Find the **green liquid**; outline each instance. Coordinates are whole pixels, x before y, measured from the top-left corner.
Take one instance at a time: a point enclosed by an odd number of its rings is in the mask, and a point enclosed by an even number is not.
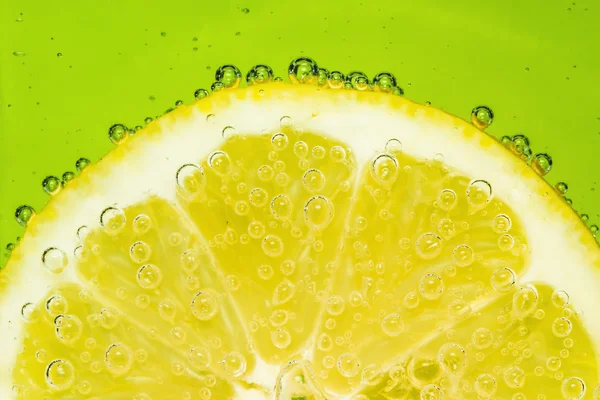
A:
[[[0,247],[0,266],[7,260],[3,248],[24,231],[14,218],[15,209],[25,203],[40,211],[48,198],[41,183],[48,176],[62,177],[66,171],[76,171],[76,161],[83,157],[95,162],[113,147],[107,132],[117,122],[132,128],[174,106],[177,100],[192,102],[197,88],[209,89],[219,65],[234,64],[245,74],[255,63],[271,66],[276,77],[286,77],[289,61],[300,56],[311,56],[323,67],[344,72],[362,71],[372,79],[380,71],[392,71],[408,99],[438,107],[469,120],[474,106],[487,105],[494,111],[494,122],[486,131],[497,137],[522,133],[529,137],[534,153],[549,153],[555,163],[546,178],[553,183],[565,180],[576,211],[589,214],[588,224],[600,223],[600,196],[598,154],[600,150],[600,113],[597,88],[600,84],[600,31],[597,27],[600,9],[596,1],[530,0],[518,3],[429,0],[414,2],[382,1],[348,1],[258,2],[140,1],[112,2],[105,5],[69,0],[57,5],[51,2],[25,3],[5,0],[0,6]]]

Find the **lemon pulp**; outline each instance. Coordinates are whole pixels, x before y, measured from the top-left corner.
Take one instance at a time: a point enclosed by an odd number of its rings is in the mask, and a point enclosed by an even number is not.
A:
[[[594,296],[584,290],[598,287],[598,250],[567,208],[535,173],[482,133],[453,118],[383,94],[324,93],[312,88],[267,85],[216,96],[170,114],[122,145],[49,204],[48,209],[35,218],[13,262],[1,277],[6,284],[2,307],[20,311],[13,359],[8,357],[12,395],[25,399],[332,399],[597,399],[599,330],[592,314]],[[38,260],[33,270],[44,275],[37,284],[44,293],[30,293],[24,271]],[[79,228],[65,233],[65,210],[81,207],[70,220]],[[540,231],[544,223],[573,230],[573,235]],[[568,260],[579,262],[573,272],[591,278],[584,282],[566,272]],[[201,146],[185,150],[181,137],[195,139]],[[436,139],[445,135],[453,146],[440,146]],[[178,157],[163,164],[178,167],[162,169],[162,157]],[[135,193],[128,198],[123,183]],[[489,165],[477,165],[487,155]],[[56,236],[76,236],[61,242]],[[38,246],[45,251],[32,257]],[[424,142],[411,148],[411,140]]]

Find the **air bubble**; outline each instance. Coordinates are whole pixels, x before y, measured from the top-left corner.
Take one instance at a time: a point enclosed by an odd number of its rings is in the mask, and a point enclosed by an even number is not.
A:
[[[260,207],[265,206],[268,200],[268,195],[266,191],[264,189],[260,188],[255,188],[250,192],[249,197],[249,203],[256,207]]]
[[[240,85],[242,75],[240,71],[236,66],[228,64],[221,66],[216,70],[215,75],[215,80],[223,85],[224,88],[236,88]]]
[[[492,200],[493,194],[491,185],[487,181],[483,180],[476,180],[470,183],[466,191],[467,198],[470,204],[477,206],[484,206]]]
[[[441,253],[442,247],[442,239],[437,235],[433,233],[425,233],[418,238],[415,245],[417,255],[423,259],[432,259],[436,257]]]
[[[288,347],[291,343],[292,339],[290,333],[286,330],[282,328],[279,328],[271,333],[271,340],[274,346],[280,349],[284,349]]]
[[[420,400],[443,400],[444,398],[443,393],[443,389],[434,384],[428,384],[423,387],[420,392]]]
[[[126,221],[126,217],[124,212],[120,209],[113,207],[109,207],[102,212],[100,218],[100,224],[108,234],[115,235],[121,232],[125,227]]]
[[[266,280],[270,279],[273,275],[274,271],[271,265],[267,264],[264,264],[258,267],[258,274],[261,279]]]
[[[151,229],[152,225],[152,223],[151,218],[144,214],[139,214],[134,218],[133,225],[133,229],[135,232],[139,234],[143,234],[147,232]]]
[[[397,176],[398,172],[398,164],[395,158],[387,154],[383,154],[376,157],[372,164],[371,172],[374,179],[380,183],[386,185],[391,185],[395,180]]]
[[[419,286],[419,289],[421,296],[428,300],[435,300],[439,298],[442,294],[444,290],[444,285],[442,280],[439,276],[434,273],[428,273],[421,278]]]
[[[502,214],[499,214],[493,219],[492,224],[492,228],[494,232],[499,234],[508,232],[511,228],[512,224],[511,218],[506,215]]]
[[[350,85],[354,89],[361,91],[368,90],[369,88],[369,80],[366,74],[358,71],[354,71],[349,73],[346,77],[346,83]]]
[[[338,296],[332,296],[327,300],[326,305],[326,309],[329,314],[335,316],[342,314],[345,308],[345,302],[342,297]]]
[[[392,73],[383,72],[378,74],[373,78],[373,82],[375,91],[379,91],[389,93],[393,92],[396,87],[397,87],[397,83],[395,78]]]
[[[548,154],[544,153],[537,153],[533,158],[531,162],[531,166],[534,170],[537,173],[541,176],[543,176],[550,172],[552,167],[552,158]]]
[[[142,266],[138,271],[137,276],[137,281],[140,286],[144,289],[155,289],[161,284],[163,276],[161,270],[157,266],[150,264]]]
[[[266,231],[264,224],[259,221],[253,221],[249,223],[248,228],[248,234],[254,239],[259,239],[263,237]]]
[[[52,247],[45,250],[42,256],[42,262],[43,264],[49,272],[57,274],[62,272],[66,267],[68,263],[68,259],[66,255],[62,250]]]
[[[321,230],[327,227],[333,218],[334,212],[334,206],[328,199],[322,196],[314,196],[308,200],[304,208],[304,212],[305,220],[308,226],[314,229]]]
[[[355,354],[351,353],[345,353],[340,355],[337,361],[337,368],[340,373],[345,377],[350,378],[355,376],[359,373],[361,366],[360,360]]]
[[[107,350],[105,354],[105,363],[109,371],[116,375],[122,375],[127,373],[131,369],[133,362],[133,356],[131,350],[126,346],[122,344],[112,344]]]
[[[288,70],[289,77],[292,83],[297,83],[310,84],[318,82],[318,77],[319,71],[317,63],[313,60],[309,58],[305,57],[301,57],[293,60],[289,65]]]
[[[560,337],[565,337],[569,335],[571,333],[572,327],[571,321],[567,318],[561,317],[562,318],[558,318],[553,322],[552,329],[552,330],[555,336]]]
[[[46,302],[45,306],[46,310],[49,314],[49,315],[54,317],[61,314],[66,314],[68,310],[68,304],[66,299],[62,295],[56,294],[49,298]]]
[[[124,142],[127,138],[128,136],[128,128],[126,127],[122,124],[114,124],[116,125],[112,125],[109,129],[109,137],[111,141],[115,144],[120,144]]]
[[[471,247],[467,245],[463,244],[464,245],[458,245],[453,251],[452,257],[456,265],[460,267],[466,267],[472,264],[474,260],[474,253]]]
[[[211,356],[209,350],[205,348],[201,347],[195,347],[190,350],[188,357],[193,367],[202,370],[208,369],[211,363]]]
[[[235,377],[239,377],[243,375],[246,371],[246,361],[243,355],[238,352],[231,352],[223,359],[221,363],[223,368],[225,372]]]
[[[82,322],[76,316],[72,315],[60,315],[55,318],[54,322],[56,335],[62,342],[67,343],[71,343],[80,338],[82,331]]]
[[[288,276],[292,274],[295,270],[296,265],[295,261],[291,260],[285,260],[281,263],[280,267],[280,271],[281,271],[283,275]]]
[[[267,165],[262,165],[262,166],[258,168],[257,175],[260,180],[264,182],[266,182],[272,180],[275,174],[274,170],[271,166]]]
[[[494,115],[492,111],[489,107],[485,106],[478,106],[472,110],[471,117],[471,123],[479,129],[482,130],[486,129],[489,125],[491,125],[493,121]]]
[[[493,273],[491,278],[491,282],[492,286],[496,291],[501,293],[509,291],[516,283],[516,275],[512,269],[508,268],[500,268]]]
[[[37,306],[32,303],[28,303],[24,304],[21,310],[21,315],[25,322],[30,323],[34,323],[38,321],[40,316],[39,310]]]
[[[446,343],[438,350],[438,360],[443,370],[449,375],[455,377],[462,375],[466,369],[467,357],[465,349],[459,345],[454,343]]]
[[[388,140],[385,146],[385,151],[389,154],[393,156],[397,156],[398,155],[402,152],[402,147],[403,149],[402,143],[397,139],[393,138],[389,140]]]
[[[133,243],[130,249],[130,257],[132,261],[138,264],[142,264],[148,261],[151,255],[151,248],[147,243],[140,241]]]
[[[268,83],[272,81],[274,76],[273,71],[270,66],[259,64],[252,67],[248,72],[246,76],[246,82],[248,85],[261,84]]]
[[[274,291],[273,298],[272,302],[274,306],[278,306],[287,302],[294,296],[295,290],[295,286],[292,282],[287,279],[283,279],[277,286]]]
[[[218,300],[215,295],[210,291],[205,290],[197,293],[193,298],[191,302],[191,309],[194,316],[198,319],[202,321],[206,321],[210,320],[215,317],[219,310]]]
[[[302,179],[304,187],[310,192],[312,193],[321,191],[325,185],[325,178],[324,174],[320,171],[316,169],[311,169],[306,171]]]
[[[51,388],[58,391],[63,391],[69,389],[73,385],[75,378],[74,372],[75,370],[72,364],[69,361],[58,359],[51,362],[47,367],[45,373],[45,377],[46,381]]]
[[[284,194],[280,194],[273,198],[270,205],[272,213],[277,219],[286,220],[290,218],[292,211],[292,201],[288,196]]]
[[[557,184],[556,182],[555,188],[558,193],[562,195],[565,195],[568,191],[568,185],[564,182],[558,182]]]
[[[523,387],[525,383],[526,377],[525,373],[519,366],[513,365],[505,370],[504,374],[504,378],[505,382],[509,387],[513,389]]]
[[[490,330],[486,328],[479,328],[474,331],[471,340],[474,346],[479,350],[488,349],[493,343],[493,338],[492,334]]]
[[[538,294],[536,289],[532,286],[528,285],[520,288],[513,296],[513,304],[512,308],[517,317],[521,319],[534,312],[537,306],[538,302]]]
[[[232,172],[232,168],[231,161],[226,153],[222,151],[213,152],[209,158],[209,165],[218,175],[223,176],[227,176]]]
[[[331,71],[328,75],[327,82],[328,84],[331,89],[340,89],[344,87],[345,79],[345,78],[344,74],[338,71]]]
[[[395,337],[402,333],[404,329],[404,324],[398,313],[392,313],[385,316],[382,321],[381,325],[383,332],[387,335],[391,337]]]
[[[222,138],[226,140],[236,135],[237,131],[234,127],[230,126],[226,126],[228,127],[223,128],[222,133]]]
[[[206,89],[200,88],[194,92],[194,96],[197,100],[205,98],[209,95],[209,93]]]
[[[563,308],[567,306],[570,302],[569,296],[566,291],[561,290],[557,290],[553,292],[552,297],[552,302],[556,308]]]
[[[61,187],[61,183],[60,179],[54,176],[48,176],[43,180],[42,185],[43,188],[46,193],[50,195],[55,195],[60,191]]]
[[[283,133],[276,133],[276,134],[272,136],[271,141],[273,148],[278,151],[284,150],[288,146],[289,140],[287,136]]]
[[[484,399],[488,399],[492,397],[496,393],[497,389],[497,382],[493,375],[487,374],[480,374],[476,380],[474,386],[476,392],[480,397]]]
[[[567,400],[578,400],[584,397],[586,389],[584,382],[580,378],[576,377],[570,377],[563,381],[561,389],[563,397]]]
[[[325,157],[326,153],[325,149],[321,146],[314,146],[311,152],[313,157],[316,159],[322,159]]]
[[[28,223],[35,214],[35,212],[33,208],[27,205],[23,205],[19,207],[18,207],[15,212],[15,218],[18,223],[23,226],[26,227]]]
[[[283,241],[278,236],[270,234],[270,235],[265,236],[262,242],[262,247],[263,251],[267,256],[272,257],[278,257],[283,253],[284,249]]]
[[[308,153],[308,146],[305,142],[301,141],[299,141],[294,144],[293,152],[299,159],[303,159],[307,157]]]

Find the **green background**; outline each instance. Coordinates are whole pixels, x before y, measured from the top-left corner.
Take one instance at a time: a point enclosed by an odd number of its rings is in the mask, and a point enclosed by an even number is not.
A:
[[[96,161],[112,147],[107,135],[108,127],[118,121],[130,126],[141,124],[146,116],[157,116],[179,99],[191,103],[195,88],[210,88],[217,66],[232,62],[245,72],[256,62],[271,65],[277,75],[284,76],[290,60],[301,55],[313,57],[322,67],[344,71],[360,70],[371,76],[383,70],[394,73],[409,99],[426,102],[467,119],[473,107],[483,103],[493,109],[496,119],[487,132],[497,136],[524,133],[530,137],[534,152],[550,152],[555,166],[547,178],[551,181],[566,180],[576,209],[590,214],[590,222],[600,222],[600,198],[598,153],[600,149],[600,3],[596,0],[498,0],[477,2],[469,0],[359,1],[308,0],[298,1],[211,1],[202,0],[154,1],[111,0],[97,1],[64,0],[59,2],[0,0],[0,244],[2,248],[23,232],[14,219],[14,209],[24,203],[40,210],[47,198],[40,185],[45,176],[74,169],[75,160],[82,156]]]

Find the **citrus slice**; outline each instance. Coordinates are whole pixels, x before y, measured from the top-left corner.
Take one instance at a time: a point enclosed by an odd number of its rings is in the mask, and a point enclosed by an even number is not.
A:
[[[122,136],[118,146],[52,197],[43,211],[29,219],[26,233],[0,276],[0,397],[30,399],[475,399],[598,399],[600,328],[596,307],[600,304],[600,251],[595,240],[567,203],[531,168],[494,139],[461,119],[391,94],[350,90],[327,90],[311,85],[273,83],[220,91],[189,106],[180,106],[133,136]]]

